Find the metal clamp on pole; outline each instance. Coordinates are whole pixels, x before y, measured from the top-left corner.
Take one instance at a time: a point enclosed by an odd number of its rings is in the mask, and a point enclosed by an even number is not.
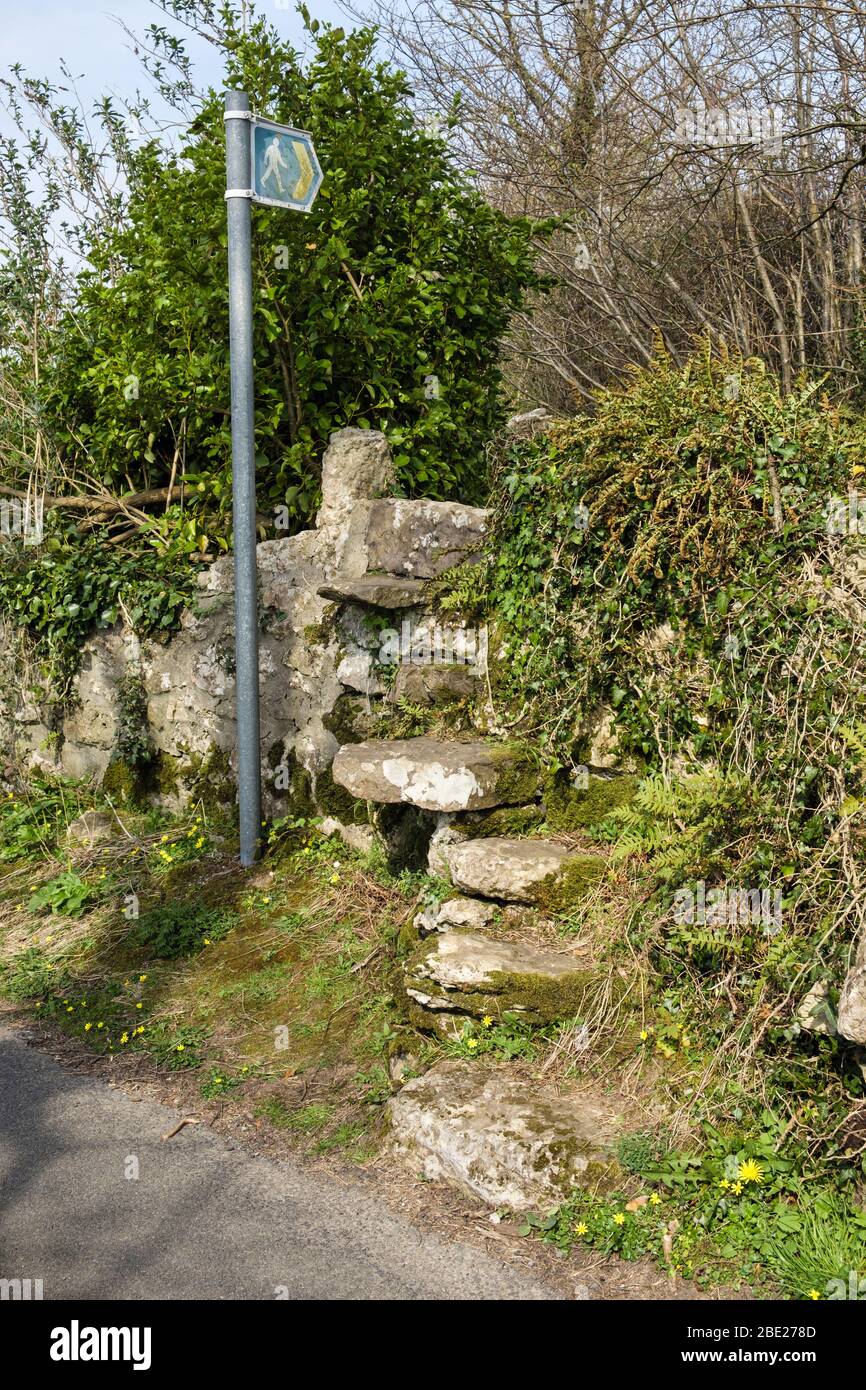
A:
[[[257,592],[252,290],[250,190],[246,189],[251,171],[251,118],[248,96],[241,92],[227,92],[225,96],[231,388],[231,418],[235,609],[236,691],[240,854],[241,866],[250,866],[257,857],[260,841],[261,813],[261,780]]]

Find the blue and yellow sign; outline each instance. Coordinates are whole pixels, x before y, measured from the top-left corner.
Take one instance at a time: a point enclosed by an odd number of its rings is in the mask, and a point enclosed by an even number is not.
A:
[[[275,123],[256,117],[253,124],[251,185],[255,203],[287,208],[299,211],[310,211],[323,181],[323,175],[310,134],[304,131]]]

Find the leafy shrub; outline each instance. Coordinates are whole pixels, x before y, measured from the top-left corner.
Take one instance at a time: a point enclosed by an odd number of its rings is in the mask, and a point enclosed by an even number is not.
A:
[[[96,896],[96,889],[87,884],[76,872],[69,870],[42,885],[31,897],[28,903],[28,911],[35,913],[40,912],[47,908],[50,912],[73,917],[80,915],[85,905]]]
[[[501,419],[499,341],[527,289],[538,282],[533,270],[533,223],[494,212],[457,169],[443,138],[421,131],[411,112],[405,76],[374,60],[374,31],[347,33],[308,21],[314,52],[307,66],[268,22],[229,4],[214,29],[227,66],[226,85],[248,91],[255,110],[312,130],[325,174],[324,186],[308,218],[255,206],[253,263],[259,501],[284,506],[301,522],[316,509],[318,461],[330,432],[344,426],[377,427],[388,434],[403,485],[434,496],[477,493],[483,479],[484,443]],[[167,484],[182,440],[188,499],[225,509],[230,497],[229,373],[223,101],[211,90],[177,150],[153,143],[127,153],[129,196],[124,215],[90,242],[75,304],[56,331],[42,392],[46,423],[61,450],[108,486]]]
[[[130,935],[131,942],[144,948],[150,955],[162,959],[174,959],[196,953],[206,944],[221,941],[231,930],[236,920],[230,911],[209,908],[189,903],[173,903],[149,910],[141,915],[135,928]]]

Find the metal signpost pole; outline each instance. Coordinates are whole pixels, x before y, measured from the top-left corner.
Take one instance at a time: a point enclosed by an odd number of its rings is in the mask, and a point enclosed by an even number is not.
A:
[[[254,863],[260,846],[261,812],[261,782],[256,531],[251,232],[251,202],[306,213],[310,212],[324,178],[310,133],[251,114],[247,94],[228,91],[225,101],[230,334],[234,563],[235,569],[236,691],[240,841],[240,863],[246,867]]]
[[[231,407],[237,729],[240,848],[240,865],[252,866],[258,854],[261,822],[261,793],[256,536],[251,238],[251,143],[252,121],[247,94],[228,91],[225,102],[230,333]]]

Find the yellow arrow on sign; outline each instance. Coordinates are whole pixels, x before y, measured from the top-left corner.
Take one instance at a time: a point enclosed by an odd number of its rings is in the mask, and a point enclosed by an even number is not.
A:
[[[292,196],[294,201],[303,202],[314,180],[314,170],[304,143],[293,139],[293,145],[301,170],[301,174],[295,186]]]

